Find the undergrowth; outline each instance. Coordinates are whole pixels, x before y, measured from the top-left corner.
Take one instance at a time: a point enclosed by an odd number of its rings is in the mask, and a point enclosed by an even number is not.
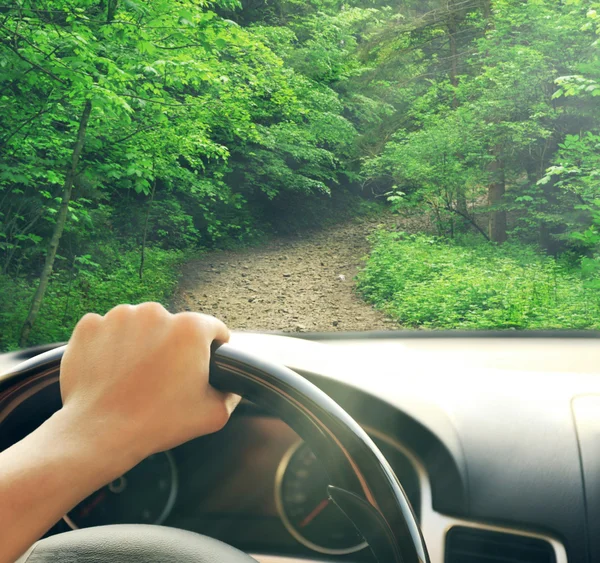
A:
[[[143,278],[139,279],[140,251],[113,252],[110,256],[110,267],[101,267],[90,260],[80,263],[75,270],[61,270],[54,274],[30,339],[31,345],[63,341],[68,339],[73,328],[79,318],[89,311],[103,314],[119,303],[138,303],[146,301],[161,302],[166,305],[177,284],[179,267],[185,255],[182,251],[147,248]],[[16,349],[21,328],[31,302],[31,297],[35,289],[35,284],[23,277],[13,278],[0,274],[0,350]]]
[[[472,241],[452,242],[421,235],[408,235],[381,231],[373,236],[374,247],[365,267],[359,275],[358,288],[365,298],[407,328],[454,329],[572,329],[600,328],[600,291],[585,282],[578,269],[537,252],[535,248],[518,244],[507,244],[500,246]]]

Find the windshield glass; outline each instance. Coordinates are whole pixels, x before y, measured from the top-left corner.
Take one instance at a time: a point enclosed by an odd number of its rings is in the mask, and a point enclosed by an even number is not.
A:
[[[85,311],[102,313],[121,302],[161,301],[173,311],[201,311],[221,317],[231,328],[295,332],[410,329],[597,329],[600,324],[600,116],[599,3],[588,0],[205,0],[7,0],[0,9],[0,350],[64,340]]]

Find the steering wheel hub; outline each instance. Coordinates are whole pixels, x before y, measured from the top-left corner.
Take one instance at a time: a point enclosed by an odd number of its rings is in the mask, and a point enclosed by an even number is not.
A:
[[[15,563],[97,563],[101,561],[105,563],[256,563],[255,559],[243,552],[215,539],[180,529],[148,525],[111,525],[72,531],[51,537],[38,542]]]

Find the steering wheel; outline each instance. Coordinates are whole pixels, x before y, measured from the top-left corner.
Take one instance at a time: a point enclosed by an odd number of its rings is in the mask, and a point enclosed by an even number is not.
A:
[[[210,383],[217,388],[238,394],[278,416],[303,438],[326,469],[330,483],[327,491],[331,499],[355,525],[380,563],[428,563],[429,559],[424,541],[414,514],[399,482],[385,458],[360,425],[327,395],[300,375],[285,367],[268,362],[228,345],[222,345],[213,352],[210,370]],[[127,563],[249,563],[255,561],[250,556],[220,541],[190,532],[166,527],[143,525],[114,525],[71,531],[38,541],[17,563],[45,563],[61,561]],[[42,389],[58,381],[61,360],[65,347],[60,347],[27,360],[0,380],[0,424],[19,404]]]

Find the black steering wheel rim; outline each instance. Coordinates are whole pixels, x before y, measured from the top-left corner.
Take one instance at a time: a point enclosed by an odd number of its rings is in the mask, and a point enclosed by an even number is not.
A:
[[[406,495],[389,464],[364,430],[330,397],[297,373],[285,367],[269,362],[240,350],[231,345],[222,345],[213,352],[210,371],[210,382],[215,387],[238,394],[266,409],[289,425],[309,445],[326,469],[331,483],[328,491],[331,498],[353,522],[365,538],[378,561],[382,563],[425,563],[429,561],[425,544],[416,519]],[[60,347],[25,361],[0,379],[0,424],[17,405],[43,388],[57,382],[64,347]]]

